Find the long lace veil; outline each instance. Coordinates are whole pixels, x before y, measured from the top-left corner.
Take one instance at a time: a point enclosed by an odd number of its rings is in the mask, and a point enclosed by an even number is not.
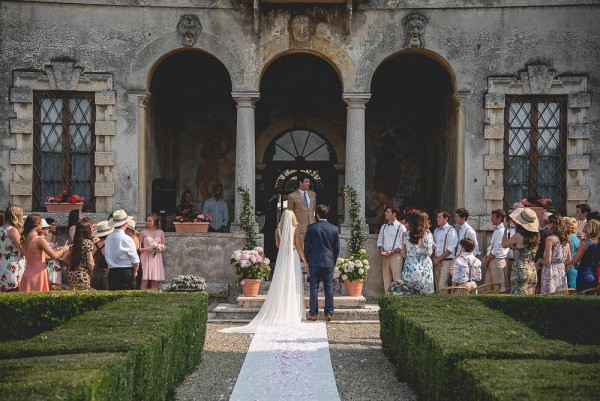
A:
[[[254,333],[258,328],[265,329],[281,329],[296,327],[300,325],[304,309],[303,295],[301,291],[301,277],[297,273],[297,257],[294,253],[294,240],[295,228],[292,223],[293,211],[285,210],[282,215],[280,226],[280,244],[271,284],[264,303],[256,317],[247,326],[229,328],[220,331],[227,333]]]

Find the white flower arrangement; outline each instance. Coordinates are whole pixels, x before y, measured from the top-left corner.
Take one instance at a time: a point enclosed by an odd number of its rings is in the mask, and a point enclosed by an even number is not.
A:
[[[367,276],[370,266],[367,254],[365,250],[361,248],[357,253],[352,253],[348,259],[340,258],[337,259],[335,269],[336,274],[341,282],[346,280],[355,281],[365,280]]]

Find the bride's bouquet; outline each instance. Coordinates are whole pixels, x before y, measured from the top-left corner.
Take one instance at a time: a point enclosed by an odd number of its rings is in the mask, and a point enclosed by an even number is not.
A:
[[[335,272],[340,282],[344,282],[345,280],[356,281],[365,280],[370,267],[367,254],[364,249],[360,249],[358,253],[352,253],[348,259],[340,258],[337,259],[335,268]]]
[[[166,248],[167,247],[163,244],[162,244],[160,240],[159,240],[152,243],[151,246],[153,250],[153,257],[155,257],[157,253],[159,253],[163,252]]]
[[[232,254],[230,263],[235,265],[237,275],[242,279],[259,279],[263,277],[268,277],[270,273],[270,260],[265,255],[262,247],[255,247],[254,249],[248,250],[237,250]]]

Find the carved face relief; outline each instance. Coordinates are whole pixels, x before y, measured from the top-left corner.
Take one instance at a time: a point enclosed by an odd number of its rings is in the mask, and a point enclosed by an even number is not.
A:
[[[404,47],[424,47],[425,45],[424,35],[427,22],[426,18],[419,14],[411,14],[404,18],[403,22],[404,30]]]
[[[290,21],[290,27],[291,37],[294,44],[301,45],[306,45],[310,39],[312,34],[312,22],[310,18],[306,15],[297,15],[292,17]]]
[[[192,14],[182,15],[177,27],[177,31],[180,36],[182,41],[182,45],[186,47],[191,47],[195,45],[202,28],[199,20],[197,16]]]

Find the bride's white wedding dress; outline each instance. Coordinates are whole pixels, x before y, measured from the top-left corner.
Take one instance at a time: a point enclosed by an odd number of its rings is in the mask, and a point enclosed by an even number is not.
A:
[[[257,315],[248,325],[219,330],[224,333],[255,333],[258,329],[265,330],[282,330],[298,328],[305,317],[305,308],[303,291],[302,274],[299,257],[294,248],[294,237],[296,228],[292,224],[292,212],[285,210],[282,216],[282,226],[279,232],[280,240],[280,245],[271,284],[264,303]]]

